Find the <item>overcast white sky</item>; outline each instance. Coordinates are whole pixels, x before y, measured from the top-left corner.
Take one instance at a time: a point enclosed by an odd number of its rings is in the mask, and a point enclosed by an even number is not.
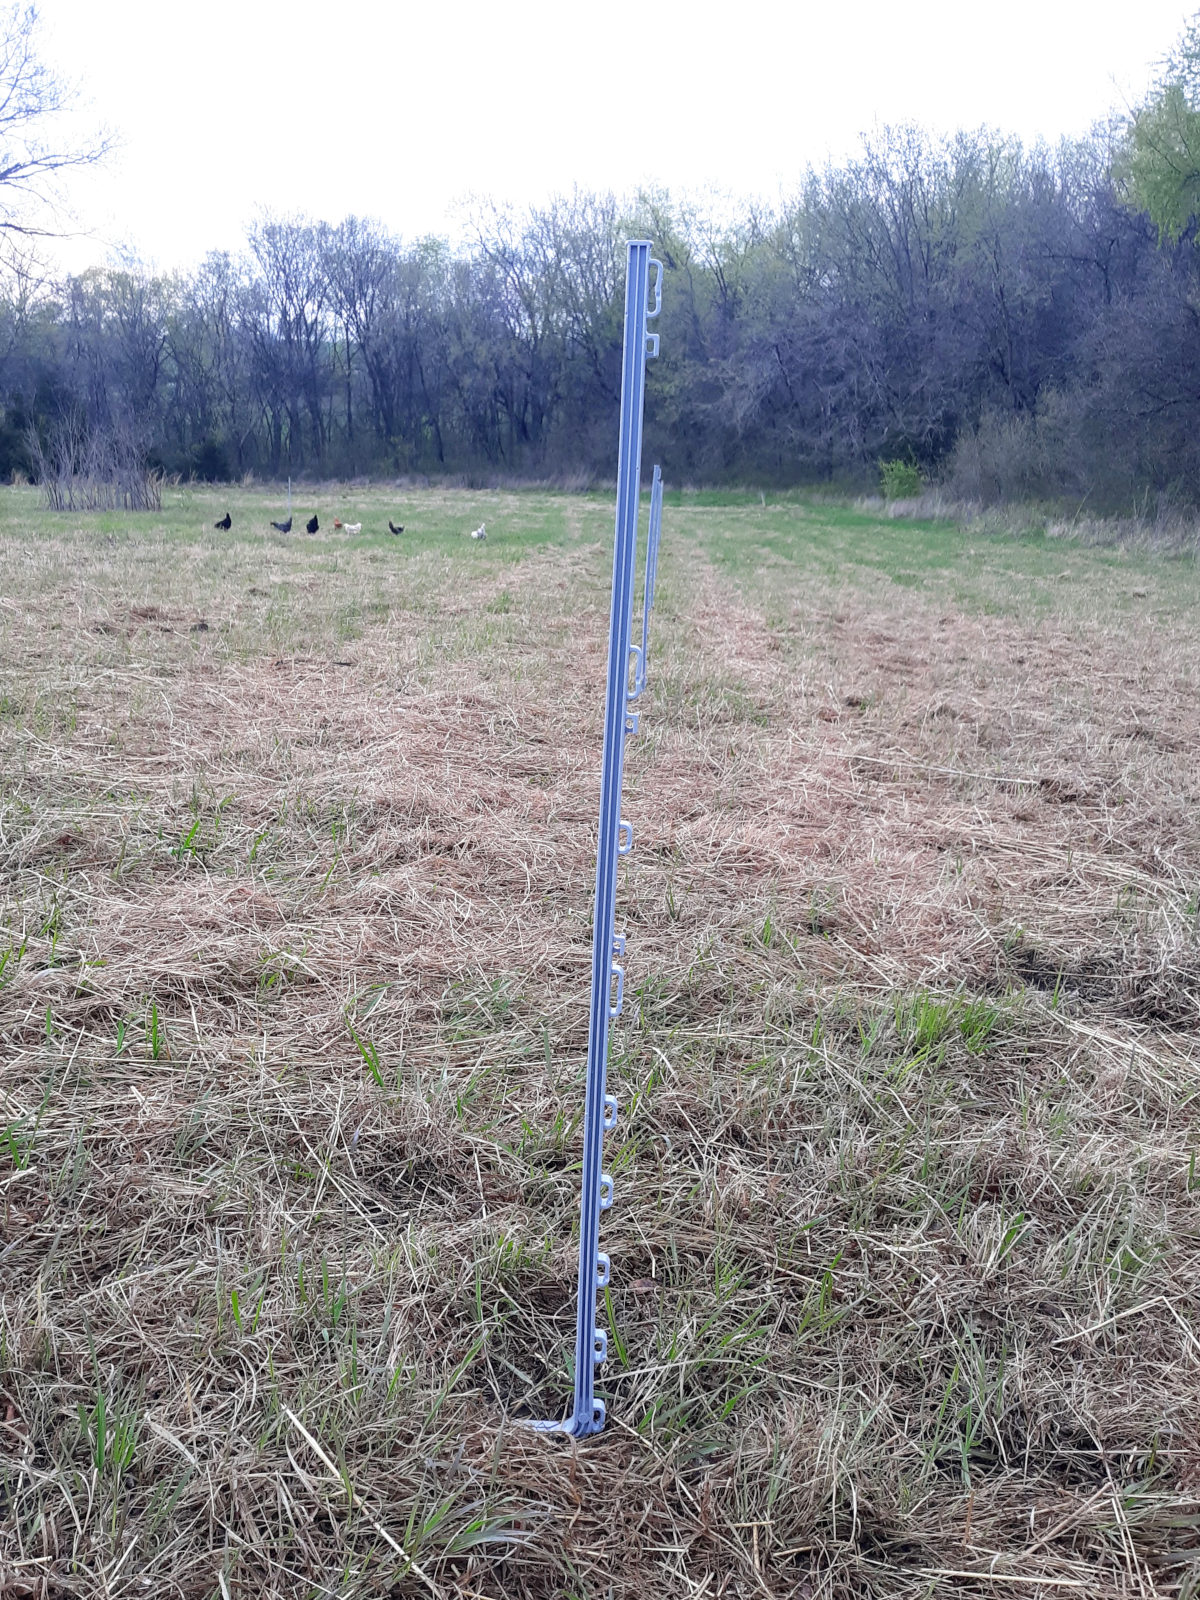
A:
[[[257,206],[336,220],[351,212],[380,218],[403,236],[454,232],[456,210],[470,192],[526,203],[578,185],[628,192],[645,182],[689,192],[709,186],[775,199],[807,165],[852,151],[861,130],[910,119],[940,130],[987,124],[1029,139],[1075,133],[1138,97],[1200,0],[981,0],[848,0],[832,4],[647,0],[641,5],[370,0],[40,0],[46,60],[81,85],[83,97],[123,142],[105,174],[89,174],[72,189],[77,216],[95,235],[68,248],[68,264],[82,267],[121,243],[162,267],[189,265],[211,248],[237,248]]]

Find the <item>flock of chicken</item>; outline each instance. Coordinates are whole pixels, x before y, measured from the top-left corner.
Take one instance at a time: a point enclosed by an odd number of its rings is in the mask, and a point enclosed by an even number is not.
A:
[[[360,534],[363,526],[362,522],[351,523],[335,518],[333,522],[334,529],[353,535]],[[270,521],[271,528],[282,534],[291,534],[294,519],[289,515],[285,521]],[[217,520],[214,524],[215,529],[228,532],[232,527],[232,515],[227,511],[222,519]],[[318,517],[315,513],[305,524],[305,531],[312,536],[318,532],[320,526]],[[481,523],[478,528],[470,532],[469,537],[474,540],[487,540],[486,523]],[[395,525],[389,517],[387,524],[389,533],[394,536],[399,536],[405,533],[405,525]]]

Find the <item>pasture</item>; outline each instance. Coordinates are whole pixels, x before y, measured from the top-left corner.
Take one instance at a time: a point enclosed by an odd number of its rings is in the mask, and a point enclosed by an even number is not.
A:
[[[170,491],[161,516],[50,516],[29,489],[0,492],[0,1592],[9,1597],[487,1597],[491,1600],[1179,1597],[1200,1594],[1199,676],[1200,585],[1194,560],[899,522],[797,499],[667,494],[649,684],[625,782],[637,847],[621,868],[617,923],[628,935],[626,1003],[609,1072],[623,1115],[607,1146],[617,1202],[604,1218],[607,1431],[577,1446],[521,1426],[565,1408],[573,1356],[578,1167],[612,518],[609,496],[324,489],[317,537],[269,532],[282,503],[260,491]]]

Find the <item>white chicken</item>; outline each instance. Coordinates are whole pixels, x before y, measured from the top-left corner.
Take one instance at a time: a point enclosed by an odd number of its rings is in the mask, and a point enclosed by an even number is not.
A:
[[[485,523],[481,523],[479,527],[471,532],[470,537],[475,540],[486,540],[487,536]]]
[[[347,523],[343,524],[343,529],[347,534],[356,535],[361,533],[362,525],[361,521],[357,523]]]

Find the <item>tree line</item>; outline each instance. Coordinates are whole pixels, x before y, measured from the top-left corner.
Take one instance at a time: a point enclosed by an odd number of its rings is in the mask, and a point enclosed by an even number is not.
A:
[[[877,480],[879,462],[899,459],[975,498],[1079,497],[1097,506],[1200,494],[1200,256],[1190,209],[1157,220],[1146,160],[1127,126],[1113,126],[1050,150],[982,131],[939,140],[910,127],[869,137],[855,158],[806,175],[787,204],[714,214],[664,195],[574,194],[522,212],[480,208],[462,247],[431,238],[405,242],[373,220],[262,216],[238,253],[213,253],[193,271],[160,275],[133,264],[54,280],[14,253],[0,295],[0,476],[32,469],[31,445],[68,426],[134,440],[165,471],[207,479],[358,474],[601,478],[614,471],[626,237],[650,237],[666,266],[661,356],[648,373],[647,446],[678,481],[845,485]]]

